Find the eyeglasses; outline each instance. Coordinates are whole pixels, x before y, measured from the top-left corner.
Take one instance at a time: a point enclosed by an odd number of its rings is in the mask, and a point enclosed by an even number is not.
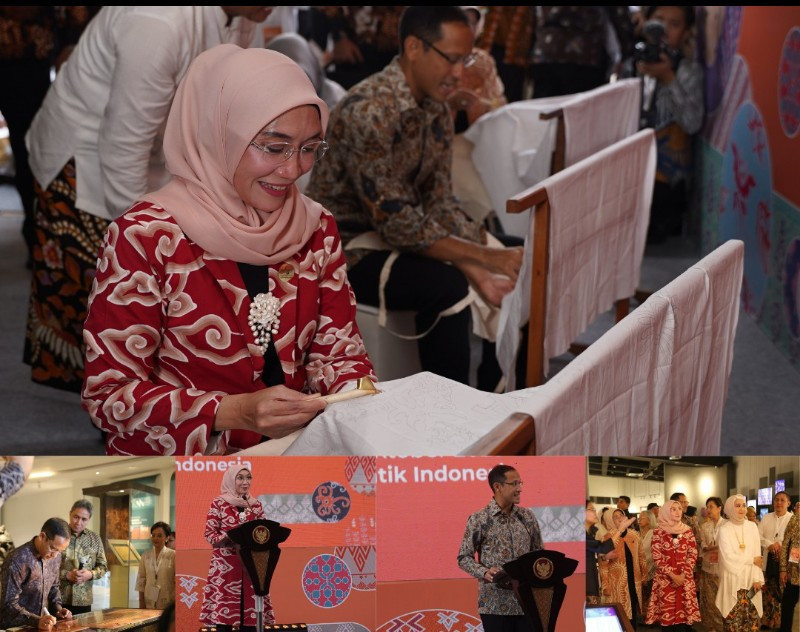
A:
[[[444,59],[452,66],[458,65],[460,62],[465,69],[473,65],[476,61],[477,57],[474,53],[470,53],[462,57],[453,58],[439,49],[433,44],[422,38],[419,38],[424,44],[432,49]]]
[[[297,152],[301,163],[304,167],[309,167],[322,158],[328,150],[329,146],[326,141],[322,140],[308,143],[299,147],[287,142],[276,142],[263,145],[253,141],[249,144],[260,151],[266,159],[276,165],[284,163],[288,160]]]
[[[511,485],[515,487],[516,488],[521,488],[524,484],[525,483],[521,480],[517,480],[512,482],[508,482],[502,481],[502,484],[507,485]]]

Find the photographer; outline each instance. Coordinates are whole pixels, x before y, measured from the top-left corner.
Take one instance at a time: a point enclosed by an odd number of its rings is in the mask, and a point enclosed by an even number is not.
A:
[[[660,243],[670,234],[680,234],[683,216],[689,199],[689,185],[692,167],[692,135],[700,131],[705,113],[703,97],[703,74],[701,66],[694,60],[694,36],[695,8],[691,6],[653,6],[645,8],[645,23],[642,30],[644,41],[636,46],[636,71],[643,76],[642,128],[651,127],[655,129],[657,141],[658,163],[647,243]]]

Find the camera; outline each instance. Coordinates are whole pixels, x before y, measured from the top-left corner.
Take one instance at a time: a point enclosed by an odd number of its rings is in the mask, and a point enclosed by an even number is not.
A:
[[[674,68],[677,65],[680,55],[677,51],[670,49],[665,42],[666,38],[665,26],[661,20],[650,20],[645,23],[642,33],[644,41],[636,43],[634,56],[636,62],[657,63],[661,61],[661,54],[667,54]]]

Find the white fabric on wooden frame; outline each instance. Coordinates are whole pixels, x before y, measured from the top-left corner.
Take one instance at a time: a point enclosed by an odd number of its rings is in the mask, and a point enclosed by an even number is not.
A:
[[[653,131],[648,129],[637,133],[548,178],[537,187],[546,189],[550,207],[550,238],[544,346],[544,375],[548,370],[548,358],[563,354],[572,342],[602,313],[608,310],[616,300],[632,296],[638,284],[645,243],[655,177],[656,153]],[[530,228],[526,240],[522,268],[514,290],[503,299],[498,333],[497,354],[509,390],[515,389],[514,368],[520,340],[519,330],[529,319],[533,252],[533,215],[528,212]]]
[[[532,415],[536,422],[537,454],[719,454],[722,419],[733,355],[733,345],[738,317],[743,268],[744,242],[731,239],[654,295],[604,335],[544,386],[517,393],[530,394],[522,411]]]
[[[509,234],[524,237],[527,230],[526,214],[514,215],[505,213],[505,201],[520,191],[537,184],[550,175],[552,156],[556,141],[557,119],[541,120],[539,114],[563,110],[565,130],[565,166],[569,166],[590,155],[638,131],[641,92],[639,79],[626,79],[585,92],[569,95],[516,102],[501,107],[481,117],[464,133],[464,137],[473,143],[472,160],[504,229]]]

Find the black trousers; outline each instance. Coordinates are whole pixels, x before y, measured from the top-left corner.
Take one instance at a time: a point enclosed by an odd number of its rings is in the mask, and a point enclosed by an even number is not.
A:
[[[787,583],[784,589],[781,605],[781,623],[780,632],[792,632],[792,625],[794,616],[794,612],[800,596],[800,586]]]
[[[496,615],[480,614],[484,632],[533,632],[533,628],[531,624],[525,616],[521,615],[516,616],[512,615]]]
[[[426,331],[431,327],[439,313],[467,296],[469,286],[466,277],[456,267],[428,257],[403,253],[395,260],[385,291],[387,309],[396,310],[411,310],[416,312],[415,326],[418,333]],[[464,384],[469,384],[471,312],[468,308],[454,315],[442,318],[429,334],[418,340],[418,348],[422,369]],[[381,270],[390,253],[386,251],[376,251],[368,254],[348,271],[348,277],[359,302],[375,306],[379,305],[379,279]],[[495,344],[483,340],[482,361],[477,372],[477,388],[487,391],[494,391],[502,375],[495,354]],[[524,384],[524,365],[527,342],[523,340],[518,365],[517,382],[520,387]],[[501,241],[510,245],[521,245],[516,238],[501,237]]]
[[[27,150],[24,139],[35,115],[40,108],[50,84],[50,60],[8,61],[0,63],[0,111],[5,119],[9,130],[9,140],[14,157],[15,169],[15,184],[21,198],[25,215],[22,232],[30,252],[35,241],[33,208],[34,198],[33,176],[29,166]]]

